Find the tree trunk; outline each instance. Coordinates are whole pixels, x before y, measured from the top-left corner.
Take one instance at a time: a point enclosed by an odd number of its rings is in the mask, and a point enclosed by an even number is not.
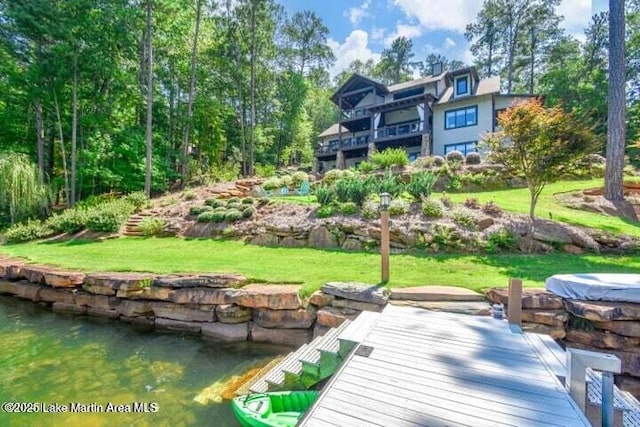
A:
[[[45,168],[44,147],[45,144],[44,139],[43,111],[42,104],[40,97],[38,97],[35,102],[35,125],[36,129],[37,149],[38,177],[39,183],[42,184],[44,183]]]
[[[624,197],[623,192],[623,175],[625,135],[626,131],[625,124],[626,111],[625,106],[625,39],[624,2],[619,0],[609,0],[609,79],[608,102],[608,137],[606,151],[606,164],[604,184],[604,197],[613,202],[622,201]]]
[[[256,59],[257,44],[256,25],[256,17],[255,4],[252,4],[251,11],[251,36],[250,69],[250,106],[251,110],[250,125],[249,161],[247,172],[249,176],[253,175],[254,154],[255,134],[255,99]]]
[[[190,128],[193,112],[193,104],[195,92],[196,69],[197,61],[198,40],[201,12],[202,0],[196,0],[196,14],[195,31],[192,50],[191,62],[190,78],[187,111],[187,120],[185,125],[184,136],[182,151],[182,168],[181,172],[182,176],[182,185],[183,187],[186,179],[189,144]]]
[[[78,121],[77,98],[78,72],[77,57],[77,52],[75,52],[73,60],[73,71],[72,94],[72,118],[71,141],[71,172],[70,195],[70,206],[74,207],[76,200],[77,162],[77,129]]]
[[[535,51],[537,42],[535,32],[532,28],[531,30],[531,45],[530,50],[531,48],[530,55],[530,73],[529,90],[529,94],[533,96],[534,90],[534,83],[535,61]]]
[[[153,54],[152,31],[152,0],[147,0],[147,16],[146,20],[147,30],[148,74],[147,81],[147,106],[146,129],[146,165],[145,186],[144,190],[147,197],[150,197],[151,193],[151,181],[152,159],[152,124],[153,102]]]
[[[59,134],[59,138],[61,147],[61,156],[63,168],[64,183],[65,203],[67,207],[71,207],[70,201],[70,197],[69,180],[66,157],[66,152],[64,142],[64,138],[60,112],[57,96],[55,88],[53,93],[54,99],[54,104],[56,112],[58,130]]]

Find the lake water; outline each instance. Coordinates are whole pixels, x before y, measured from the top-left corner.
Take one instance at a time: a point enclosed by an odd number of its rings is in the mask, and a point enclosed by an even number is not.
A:
[[[246,343],[231,345],[208,343],[198,338],[136,332],[127,325],[117,322],[102,323],[83,317],[72,317],[58,314],[32,303],[0,295],[0,402],[30,402],[20,409],[39,412],[8,414],[0,408],[0,426],[172,426],[237,426],[228,401],[221,399],[220,392],[227,380],[286,352],[284,348]],[[85,409],[92,413],[69,412]],[[148,412],[118,412],[127,410]]]

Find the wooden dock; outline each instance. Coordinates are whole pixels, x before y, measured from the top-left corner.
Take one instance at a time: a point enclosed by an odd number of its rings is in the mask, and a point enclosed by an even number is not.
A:
[[[519,328],[493,318],[461,315],[388,305],[377,319],[360,344],[328,384],[318,400],[299,425],[311,427],[340,426],[383,426],[387,427],[418,426],[519,426],[590,426],[587,420],[554,373]]]

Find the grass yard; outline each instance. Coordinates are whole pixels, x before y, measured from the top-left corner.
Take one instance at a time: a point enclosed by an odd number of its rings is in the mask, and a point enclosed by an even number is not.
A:
[[[311,293],[327,281],[359,281],[376,284],[379,280],[380,257],[377,253],[351,252],[251,246],[237,241],[138,238],[121,238],[100,242],[40,243],[0,246],[0,253],[23,257],[35,262],[88,271],[133,271],[163,273],[190,272],[239,272],[254,280],[278,283],[303,283],[305,295]],[[523,278],[526,286],[542,287],[547,277],[558,273],[603,272],[615,273],[636,272],[640,269],[640,257],[587,255],[579,256],[566,254],[536,255],[424,255],[391,255],[391,287],[403,287],[421,285],[451,285],[477,290],[493,286],[507,286],[509,276]]]

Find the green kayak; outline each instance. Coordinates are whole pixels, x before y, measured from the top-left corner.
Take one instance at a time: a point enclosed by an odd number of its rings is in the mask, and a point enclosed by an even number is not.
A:
[[[240,424],[244,427],[294,427],[300,419],[304,413],[313,403],[317,399],[318,391],[285,391],[283,392],[274,392],[248,395],[238,397],[233,399],[232,404],[233,411]]]

